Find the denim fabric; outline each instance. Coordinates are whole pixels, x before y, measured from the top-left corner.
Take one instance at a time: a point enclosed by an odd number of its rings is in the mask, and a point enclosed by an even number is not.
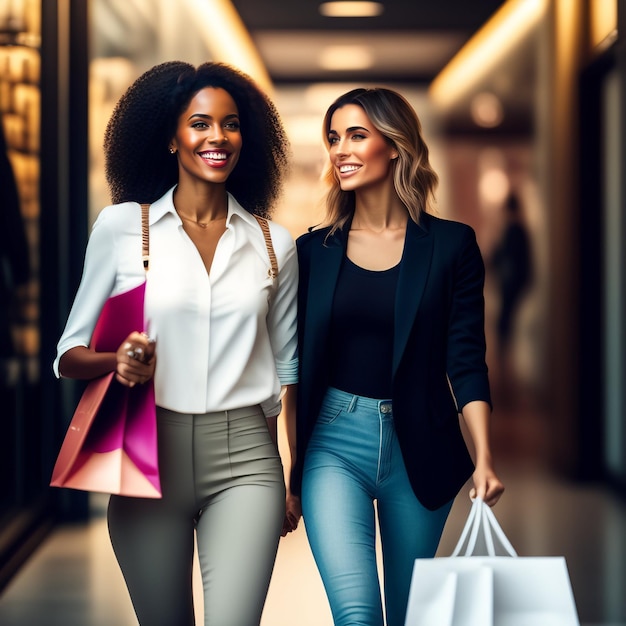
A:
[[[377,509],[382,546],[385,607],[388,626],[403,626],[414,559],[420,557],[434,557],[452,502],[433,512],[422,506],[415,496],[408,479],[395,431],[391,401],[366,398],[331,388],[327,392],[305,458],[302,492],[302,502],[305,525],[312,551],[323,581],[332,611],[335,626],[383,626],[384,620],[376,557],[376,530],[375,513]]]

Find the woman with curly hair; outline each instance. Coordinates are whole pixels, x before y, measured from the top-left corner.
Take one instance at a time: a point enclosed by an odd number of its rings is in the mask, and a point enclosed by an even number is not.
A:
[[[184,62],[169,62],[153,67],[136,80],[118,102],[107,128],[105,138],[106,173],[114,204],[100,211],[88,243],[82,280],[59,345],[54,367],[59,376],[90,379],[115,371],[117,381],[130,387],[154,378],[162,499],[111,496],[108,509],[109,534],[141,626],[193,626],[192,571],[195,532],[203,581],[205,625],[251,626],[259,623],[280,537],[297,527],[300,501],[287,494],[276,438],[276,420],[283,402],[288,423],[293,419],[293,395],[297,376],[296,318],[297,264],[295,246],[286,229],[267,221],[279,272],[273,276],[263,231],[256,217],[268,217],[286,171],[288,143],[275,106],[247,75],[221,63],[205,63],[196,68]],[[135,331],[113,352],[96,352],[88,347],[94,326],[106,298],[137,286],[145,279],[141,259],[141,224],[139,203],[149,203],[150,265],[145,298],[145,318],[155,342]]]
[[[401,95],[386,88],[360,89],[343,94],[328,109],[322,127],[329,155],[326,227],[312,230],[297,240],[300,273],[298,306],[300,371],[297,406],[298,454],[291,481],[292,491],[302,494],[302,509],[309,541],[329,599],[335,626],[383,626],[384,620],[376,561],[375,501],[382,542],[386,625],[404,625],[414,559],[435,554],[454,497],[473,473],[472,497],[479,496],[493,506],[504,489],[493,468],[488,432],[491,400],[485,358],[483,286],[484,268],[473,230],[462,223],[442,220],[427,212],[437,181],[416,113]],[[475,467],[466,448],[457,414],[461,413],[473,442]]]

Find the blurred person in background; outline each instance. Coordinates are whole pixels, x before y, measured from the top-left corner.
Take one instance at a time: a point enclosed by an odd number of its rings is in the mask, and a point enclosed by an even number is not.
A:
[[[518,195],[511,193],[504,204],[505,224],[502,235],[491,256],[490,267],[494,275],[500,300],[500,306],[496,323],[500,392],[503,399],[510,399],[514,373],[511,363],[511,348],[516,319],[522,302],[532,283],[532,261],[530,239],[526,225],[524,221]]]

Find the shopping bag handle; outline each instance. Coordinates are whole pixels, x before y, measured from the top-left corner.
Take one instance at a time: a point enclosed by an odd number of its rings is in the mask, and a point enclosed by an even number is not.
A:
[[[469,515],[458,542],[451,555],[452,557],[461,556],[507,556],[516,557],[517,553],[503,531],[490,507],[480,498],[474,498]],[[479,540],[484,541],[484,547],[479,545]]]

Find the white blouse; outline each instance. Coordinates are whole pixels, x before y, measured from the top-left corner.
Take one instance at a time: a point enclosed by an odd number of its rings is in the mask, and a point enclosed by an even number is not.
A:
[[[150,206],[150,268],[147,274],[145,305],[146,328],[156,340],[157,360],[155,375],[156,405],[178,412],[194,414],[232,409],[260,404],[267,417],[279,414],[281,385],[297,383],[297,334],[296,329],[298,268],[295,245],[288,230],[270,221],[270,229],[279,269],[277,284],[274,288],[269,273],[270,263],[263,234],[257,221],[229,194],[226,230],[219,241],[209,274],[174,207],[173,188]],[[88,345],[102,306],[109,296],[124,292],[142,283],[146,277],[141,260],[141,209],[135,202],[104,207],[95,222],[87,247],[82,278],[64,331],[59,341],[53,368],[57,377],[60,357],[72,347]]]

